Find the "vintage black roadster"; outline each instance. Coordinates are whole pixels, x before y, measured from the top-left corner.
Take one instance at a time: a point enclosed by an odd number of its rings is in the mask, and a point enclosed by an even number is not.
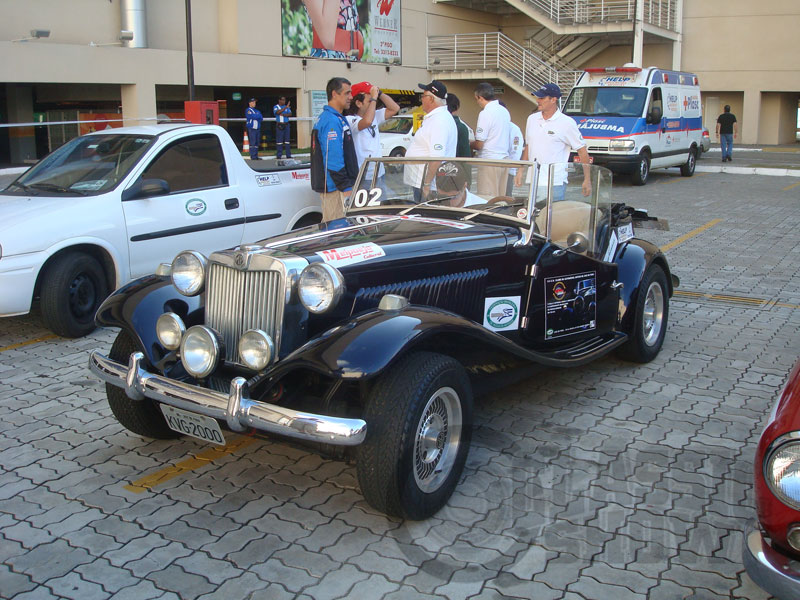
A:
[[[284,436],[306,442],[339,458],[354,459],[361,491],[369,504],[385,513],[411,519],[429,518],[447,502],[459,479],[469,449],[473,416],[472,382],[481,365],[516,361],[554,367],[576,367],[614,350],[632,361],[650,361],[660,352],[667,327],[669,300],[678,282],[657,246],[635,237],[640,228],[663,228],[664,223],[626,205],[610,202],[610,172],[593,165],[496,162],[474,159],[443,160],[381,159],[369,181],[361,174],[342,218],[204,256],[196,251],[183,252],[153,275],[132,282],[109,297],[97,312],[97,324],[121,329],[107,356],[92,351],[89,368],[105,381],[111,410],[122,426],[144,437],[167,438],[188,434],[211,443],[225,444],[225,431]],[[481,178],[497,186],[496,194],[476,194]],[[515,184],[508,170],[522,170],[522,185]]]

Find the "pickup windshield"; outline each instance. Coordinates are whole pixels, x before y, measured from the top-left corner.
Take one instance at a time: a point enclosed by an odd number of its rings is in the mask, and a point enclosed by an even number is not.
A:
[[[565,105],[563,112],[571,116],[606,116],[641,117],[647,95],[647,88],[599,87],[581,87],[573,89]]]
[[[127,174],[152,142],[154,136],[107,133],[75,138],[46,157],[15,181],[4,193],[53,196],[58,195],[78,196],[101,194],[115,187]]]

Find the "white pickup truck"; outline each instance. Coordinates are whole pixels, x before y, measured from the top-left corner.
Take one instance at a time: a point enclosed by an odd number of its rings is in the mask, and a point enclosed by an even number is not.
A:
[[[292,164],[258,171],[248,166],[226,130],[214,125],[171,124],[110,129],[75,138],[49,155],[0,192],[0,317],[28,314],[34,299],[39,297],[42,316],[49,330],[66,337],[79,337],[93,331],[95,310],[110,292],[133,279],[153,273],[161,262],[170,262],[179,251],[189,248],[205,253],[317,223],[321,220],[320,199],[311,189],[308,165]]]

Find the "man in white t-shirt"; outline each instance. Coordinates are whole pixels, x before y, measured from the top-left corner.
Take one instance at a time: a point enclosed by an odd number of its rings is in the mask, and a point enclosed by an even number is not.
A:
[[[359,169],[368,157],[382,157],[379,129],[380,124],[397,113],[400,107],[390,96],[381,92],[379,88],[366,81],[362,81],[353,85],[351,91],[353,100],[350,107],[345,115],[352,132]],[[380,164],[376,186],[383,188],[384,166]],[[372,181],[374,169],[374,164],[370,164],[365,175],[365,181]],[[378,99],[384,104],[384,108],[376,109]]]
[[[426,113],[420,126],[406,152],[405,157],[455,157],[457,144],[457,126],[446,106],[447,88],[441,81],[434,80],[429,84],[418,84],[423,91],[421,97],[422,109]],[[437,161],[426,164],[404,165],[404,183],[414,188],[415,201],[419,202],[426,197],[439,164]]]
[[[496,160],[503,160],[508,158],[510,115],[507,109],[496,99],[493,86],[486,82],[478,84],[474,92],[476,101],[482,110],[479,114],[475,134],[475,140],[470,144],[472,149],[478,152],[477,157]],[[478,172],[478,181],[477,190],[478,194],[488,199],[506,194],[508,169],[493,167],[479,167]]]
[[[550,164],[564,164],[569,162],[570,151],[576,151],[584,168],[584,180],[582,186],[583,196],[589,196],[591,192],[591,180],[589,170],[590,160],[585,142],[574,120],[561,112],[558,105],[561,94],[559,86],[553,83],[547,83],[532,94],[538,99],[539,110],[528,117],[526,126],[525,145],[522,155],[522,160],[536,160],[540,165],[539,189],[546,189]],[[567,171],[565,166],[556,168],[553,179],[554,192],[553,196],[554,200],[564,200],[567,180]],[[517,185],[521,185],[525,169],[519,169],[516,178]]]

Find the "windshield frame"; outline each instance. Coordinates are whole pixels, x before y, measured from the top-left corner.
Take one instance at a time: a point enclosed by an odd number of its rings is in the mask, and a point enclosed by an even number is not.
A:
[[[27,195],[58,196],[92,196],[105,194],[116,189],[124,181],[153,145],[157,135],[138,133],[117,133],[112,130],[76,137],[59,147],[21,175],[12,183]],[[77,166],[88,161],[94,161],[97,165],[116,163],[117,175],[107,183],[97,184],[101,179],[90,180],[80,178],[93,174],[93,170],[82,174],[74,181],[70,182],[69,177],[79,172]],[[112,140],[117,151],[106,155],[111,158],[116,157],[115,161],[102,161],[94,158],[102,156],[95,151],[99,145]],[[133,141],[142,142],[126,153],[125,144]],[[65,184],[53,183],[58,179],[58,170],[62,170],[62,178]],[[83,182],[85,187],[73,187]],[[8,194],[8,188],[2,191]],[[92,182],[92,186],[85,185]]]
[[[601,86],[595,85],[593,86],[580,86],[573,88],[568,97],[561,110],[566,115],[572,117],[606,117],[629,118],[642,118],[646,107],[649,94],[649,88],[645,86]],[[620,93],[627,92],[634,94],[634,98],[628,102],[633,103],[640,102],[639,108],[638,112],[633,113],[629,111],[622,113],[610,110],[585,112],[581,110],[570,110],[569,107],[572,100],[579,93],[583,94],[594,93],[594,105],[597,106],[598,98],[600,91],[609,91],[614,89]]]

